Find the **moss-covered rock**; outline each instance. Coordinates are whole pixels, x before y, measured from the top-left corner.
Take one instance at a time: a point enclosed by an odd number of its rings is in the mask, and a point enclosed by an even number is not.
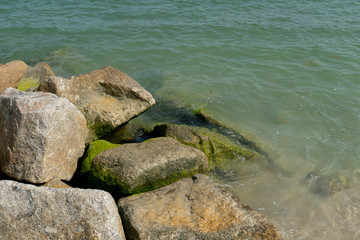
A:
[[[240,162],[245,164],[249,160],[261,157],[259,153],[247,146],[222,134],[215,128],[211,129],[204,127],[193,126],[174,124],[160,124],[162,125],[157,125],[151,133],[152,136],[172,137],[185,144],[196,148],[204,152],[209,160],[209,168],[215,171],[225,171],[235,163],[237,164]]]
[[[92,161],[88,182],[90,187],[102,189],[112,193],[115,197],[126,196],[132,194],[144,192],[162,187],[178,180],[182,178],[192,176],[198,173],[207,173],[208,169],[208,161],[204,153],[197,149],[184,145],[177,141],[171,138],[157,138],[150,139],[142,143],[137,143],[123,144],[115,148],[109,149],[97,155]]]
[[[49,65],[45,62],[39,62],[41,63],[37,63],[34,67],[29,66],[26,73],[20,81],[16,88],[19,90],[24,91],[30,88],[37,88],[40,84],[43,81],[47,78],[51,76],[55,76],[55,74],[51,69]]]
[[[23,78],[19,83],[17,87],[18,90],[23,91],[24,91],[30,88],[35,87],[37,88],[39,85],[40,84],[38,80],[37,79],[29,78]]]
[[[83,174],[87,173],[90,169],[93,158],[100,153],[108,149],[110,149],[119,146],[119,144],[115,144],[108,142],[104,140],[98,140],[89,144],[89,145],[85,153],[83,163],[82,161],[81,174]]]

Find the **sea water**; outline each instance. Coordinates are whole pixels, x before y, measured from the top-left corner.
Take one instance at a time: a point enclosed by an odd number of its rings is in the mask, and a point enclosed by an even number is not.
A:
[[[245,167],[233,166],[237,169],[232,176],[222,180],[244,201],[263,214],[278,227],[286,239],[360,239],[360,185],[359,181],[360,153],[360,42],[360,2],[353,0],[305,0],[291,1],[279,0],[237,1],[203,0],[175,0],[104,1],[86,0],[80,1],[0,0],[0,64],[19,59],[31,64],[46,60],[57,75],[65,77],[90,71],[108,65],[112,66],[132,76],[154,95],[158,100],[193,109],[203,109],[215,118],[234,128],[251,136],[269,153],[277,164],[289,174],[284,175],[273,172],[267,163],[255,161]]]

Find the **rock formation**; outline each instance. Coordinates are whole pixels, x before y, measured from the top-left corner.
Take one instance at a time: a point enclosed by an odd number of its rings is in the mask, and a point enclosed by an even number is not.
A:
[[[200,174],[190,178],[185,178],[165,187],[149,192],[121,199],[118,202],[119,212],[123,221],[123,224],[127,239],[137,240],[148,239],[166,240],[185,239],[194,239],[213,240],[224,239],[228,240],[243,239],[249,239],[258,240],[265,239],[269,240],[282,239],[280,232],[261,214],[254,211],[247,205],[239,201],[239,199],[230,192],[214,182],[206,176]]]
[[[86,120],[79,110],[71,103],[67,100],[50,93],[34,92],[24,92],[11,88],[7,88],[0,96],[0,171],[18,180],[25,180],[34,183],[44,183],[54,179],[70,180],[76,170],[78,158],[83,155],[87,135]]]
[[[12,181],[0,181],[0,239],[35,239],[39,240],[56,239],[104,239],[125,240],[121,220],[117,211],[116,205],[111,195],[103,191],[98,190],[67,188],[59,188],[37,187],[32,185],[19,183]]]
[[[131,119],[145,111],[153,105],[155,101],[151,94],[141,87],[140,84],[127,75],[116,69],[109,66],[91,72],[68,79],[60,77],[51,77],[39,85],[39,91],[51,92],[61,97],[65,97],[76,106],[85,115],[90,132],[88,142],[104,136],[117,127],[127,122]]]

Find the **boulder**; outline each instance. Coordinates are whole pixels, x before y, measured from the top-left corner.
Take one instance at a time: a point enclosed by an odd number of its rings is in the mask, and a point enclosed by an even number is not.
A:
[[[0,239],[74,239],[113,239],[120,240],[125,239],[120,218],[117,209],[115,202],[111,196],[106,192],[98,190],[67,188],[57,188],[37,187],[32,185],[19,183],[12,181],[0,181]]]
[[[90,134],[88,142],[104,136],[119,126],[127,122],[131,119],[145,111],[153,105],[155,101],[151,94],[141,87],[140,84],[127,75],[116,69],[109,66],[81,75],[72,77],[68,79],[60,77],[50,77],[39,85],[39,91],[51,92],[61,97],[65,97],[77,107],[83,113],[87,120],[87,124],[90,130]]]
[[[39,62],[41,63],[37,63],[34,67],[29,66],[26,73],[22,78],[17,87],[18,90],[24,91],[30,88],[37,88],[40,84],[40,83],[46,79],[51,76],[55,76],[55,74],[51,69],[49,65],[45,62]]]
[[[208,168],[208,161],[204,153],[197,149],[184,145],[177,141],[171,138],[155,138],[142,143],[133,143],[125,144],[104,151],[93,158],[91,168],[89,174],[89,186],[109,191],[115,196],[124,196],[147,191],[161,187],[184,177],[192,176],[197,173],[206,173]]]
[[[170,137],[176,139],[182,143],[199,149],[205,153],[209,160],[209,167],[216,172],[228,172],[228,170],[232,170],[234,164],[244,164],[248,161],[262,157],[259,153],[250,147],[231,137],[231,134],[225,135],[217,130],[216,128],[211,129],[204,127],[183,125],[181,124],[161,124],[154,127],[154,130],[149,134],[153,137]]]
[[[278,239],[282,239],[280,232],[261,214],[255,211],[250,207],[242,202],[234,195],[231,192],[217,184],[205,175],[198,174],[192,178],[185,178],[165,187],[149,192],[120,199],[118,202],[119,212],[121,216],[125,233],[127,239],[156,239],[160,240],[191,239],[215,240],[222,239],[230,240],[234,239],[265,239],[269,240]]]
[[[87,136],[86,120],[79,110],[71,103],[67,99],[58,97],[50,93],[37,92],[29,93],[20,91],[12,88],[7,88],[0,96],[0,171],[18,180],[25,180],[34,183],[44,183],[54,179],[70,180],[76,170],[78,158],[82,156],[85,148],[85,140]]]
[[[16,60],[0,66],[0,93],[4,91],[6,88],[11,87],[15,88],[18,84],[27,71],[28,65],[22,61],[18,60]]]

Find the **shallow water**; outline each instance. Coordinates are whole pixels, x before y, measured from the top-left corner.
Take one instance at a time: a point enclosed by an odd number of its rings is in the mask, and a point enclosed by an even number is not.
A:
[[[111,65],[130,75],[138,81],[157,98],[172,101],[177,105],[194,109],[203,108],[213,116],[232,127],[251,136],[262,145],[277,163],[289,172],[290,176],[285,177],[271,171],[265,162],[256,162],[246,167],[236,166],[238,174],[224,181],[246,202],[264,214],[279,228],[287,239],[358,239],[360,220],[358,213],[360,209],[359,175],[360,143],[359,77],[360,49],[359,1],[316,1],[302,0],[294,2],[281,0],[257,1],[218,1],[214,0],[198,1],[113,1],[51,1],[45,4],[41,1],[14,0],[0,2],[0,64],[20,58],[30,64],[45,60],[49,63],[57,75],[67,76],[84,73],[107,65]],[[148,111],[159,118],[167,114]],[[142,116],[144,123],[153,117]]]

